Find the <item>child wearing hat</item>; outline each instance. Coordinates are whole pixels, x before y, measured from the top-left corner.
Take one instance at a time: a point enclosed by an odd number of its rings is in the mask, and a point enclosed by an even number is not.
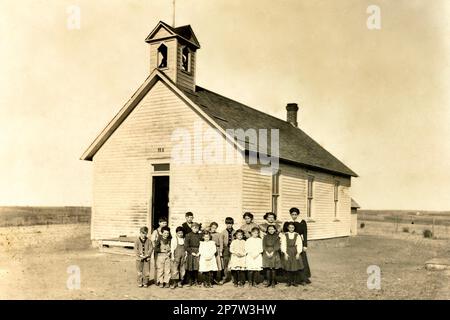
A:
[[[187,254],[186,261],[186,265],[187,275],[188,281],[187,286],[198,285],[202,285],[198,282],[199,260],[199,248],[202,235],[199,231],[199,224],[194,222],[191,227],[193,231],[186,235],[185,240],[185,247]]]
[[[138,238],[135,242],[134,247],[136,256],[136,260],[137,280],[138,287],[148,287],[149,280],[150,266],[150,258],[153,252],[153,247],[152,243],[148,237],[147,238],[148,232],[148,227],[140,227],[140,234]]]

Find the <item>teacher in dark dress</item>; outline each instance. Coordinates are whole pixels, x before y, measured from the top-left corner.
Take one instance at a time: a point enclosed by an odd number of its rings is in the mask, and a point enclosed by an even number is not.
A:
[[[306,252],[307,248],[307,224],[305,220],[301,219],[299,223],[298,219],[300,212],[298,208],[294,207],[289,210],[291,218],[292,219],[284,223],[283,228],[283,232],[288,232],[288,223],[293,222],[295,227],[295,231],[302,236],[303,242],[303,250],[301,254],[302,261],[304,266],[303,270],[299,271],[300,280],[300,284],[310,284],[311,282],[310,280],[311,274],[308,261]]]

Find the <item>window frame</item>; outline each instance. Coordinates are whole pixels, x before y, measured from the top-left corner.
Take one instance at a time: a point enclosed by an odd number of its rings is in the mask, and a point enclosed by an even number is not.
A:
[[[160,44],[157,49],[157,69],[163,70],[168,69],[168,61],[169,51],[167,45],[166,46],[164,42]],[[165,58],[166,60],[165,65],[164,67],[160,67],[160,65],[162,62],[161,56],[165,57],[161,50],[162,46],[166,48]]]
[[[180,71],[190,74],[192,73],[192,53],[190,49],[187,45],[186,45],[181,48]],[[187,70],[184,69],[183,62],[184,50],[187,50]]]
[[[340,181],[336,180],[335,179],[333,187],[334,199],[334,217],[336,220],[338,215],[338,211],[339,193]]]
[[[278,215],[278,208],[280,193],[280,170],[277,170],[277,172],[272,174],[271,177],[271,206],[272,212]]]
[[[306,191],[306,197],[307,203],[306,201],[307,208],[306,212],[307,216],[308,219],[312,219],[313,215],[313,209],[314,191],[314,187],[315,177],[312,175],[308,175],[307,177],[306,184],[307,182]]]

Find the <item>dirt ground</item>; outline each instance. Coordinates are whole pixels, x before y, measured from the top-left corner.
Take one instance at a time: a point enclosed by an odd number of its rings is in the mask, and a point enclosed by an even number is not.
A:
[[[288,288],[281,284],[274,288],[235,288],[230,284],[209,289],[202,288],[162,289],[152,286],[148,288],[137,288],[135,283],[134,257],[102,253],[90,247],[88,224],[15,227],[0,228],[0,299],[450,299],[450,271],[429,271],[424,268],[424,262],[435,257],[450,257],[450,238],[438,239],[424,239],[419,232],[415,233],[393,232],[391,227],[382,222],[367,221],[365,227],[358,236],[338,241],[311,242],[308,254],[313,274],[312,284],[306,287]],[[367,267],[374,264],[381,268],[381,290],[368,290],[367,285]],[[66,285],[69,275],[67,269],[71,265],[79,266],[81,273],[81,287],[77,290],[69,290]]]

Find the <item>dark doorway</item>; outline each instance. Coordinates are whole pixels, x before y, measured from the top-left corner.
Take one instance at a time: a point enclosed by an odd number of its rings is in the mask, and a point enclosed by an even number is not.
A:
[[[153,176],[152,184],[153,188],[152,193],[152,218],[151,222],[152,224],[153,230],[159,227],[158,222],[159,218],[164,217],[168,218],[169,209],[168,205],[169,197],[169,176]]]

